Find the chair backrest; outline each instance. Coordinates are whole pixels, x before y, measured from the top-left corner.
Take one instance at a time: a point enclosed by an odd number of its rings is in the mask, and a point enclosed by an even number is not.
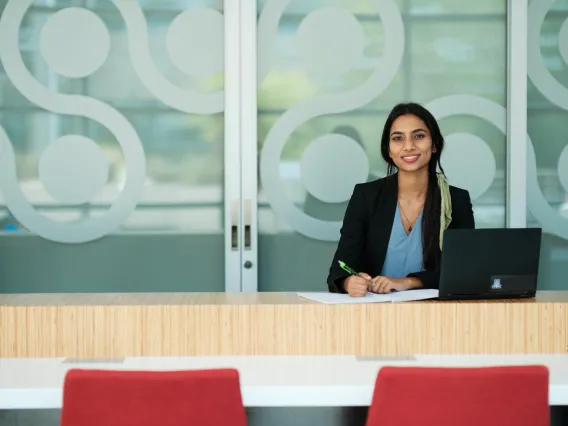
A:
[[[547,368],[542,366],[507,366],[502,367],[448,368],[412,367],[385,367],[380,370],[376,382],[374,394],[367,421],[367,426],[500,426],[506,425],[525,426],[549,426],[550,411],[548,399],[549,381],[549,373]]]
[[[67,373],[64,384],[63,405],[61,417],[61,426],[224,426],[246,426],[246,415],[242,401],[238,371],[231,369],[187,371],[129,371],[72,369]]]

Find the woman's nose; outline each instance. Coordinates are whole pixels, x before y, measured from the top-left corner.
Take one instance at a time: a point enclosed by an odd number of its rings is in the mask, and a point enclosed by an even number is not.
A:
[[[404,138],[403,144],[403,148],[405,151],[412,150],[414,147],[414,141],[411,139],[413,138]]]

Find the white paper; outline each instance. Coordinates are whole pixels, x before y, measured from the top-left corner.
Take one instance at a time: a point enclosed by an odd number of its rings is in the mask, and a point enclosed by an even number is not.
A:
[[[367,293],[367,295],[363,297],[352,297],[347,294],[343,294],[324,292],[300,292],[297,294],[301,297],[326,304],[350,304],[373,303],[398,302],[414,301],[437,298],[439,294],[439,290],[429,289],[425,289],[421,290],[413,290],[390,293],[391,294],[383,294]]]
[[[311,292],[309,293],[298,293],[299,296],[305,298],[327,304],[345,304],[370,303],[391,302],[390,295],[384,294],[367,293],[367,295],[363,297],[352,297],[347,294],[332,293],[324,292]]]
[[[435,289],[420,289],[418,290],[411,290],[392,293],[389,294],[392,302],[398,302],[415,301],[428,299],[439,298],[439,290]]]

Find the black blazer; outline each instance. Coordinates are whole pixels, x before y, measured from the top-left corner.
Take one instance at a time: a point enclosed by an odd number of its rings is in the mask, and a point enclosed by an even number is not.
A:
[[[386,255],[398,199],[398,177],[396,173],[385,178],[370,182],[356,185],[346,211],[341,231],[341,235],[335,255],[329,271],[328,282],[329,291],[345,293],[342,282],[349,275],[338,266],[339,259],[358,272],[364,272],[374,277],[380,275]],[[448,228],[475,228],[474,217],[469,192],[465,190],[450,186],[450,193],[452,204],[452,219]],[[411,274],[421,280],[425,288],[438,288],[439,274],[439,264],[435,270],[421,271]]]

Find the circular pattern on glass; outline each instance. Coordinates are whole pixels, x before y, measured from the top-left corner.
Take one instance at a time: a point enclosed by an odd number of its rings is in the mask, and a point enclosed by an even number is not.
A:
[[[166,37],[166,49],[171,60],[178,69],[191,76],[203,76],[213,74],[223,69],[224,53],[224,21],[223,16],[218,10],[204,8],[188,10],[177,16],[170,25]]]
[[[104,63],[108,56],[110,48],[110,36],[107,28],[101,18],[94,13],[86,9],[77,7],[71,7],[59,11],[48,18],[40,33],[39,49],[46,62],[54,71],[63,76],[71,78],[79,78],[87,76],[98,70]]]
[[[496,162],[494,154],[485,141],[475,135],[466,133],[455,133],[448,135],[445,139],[445,144],[441,160],[448,179],[451,184],[458,187],[465,188],[470,192],[470,197],[474,199],[478,198],[488,190],[494,180],[496,172]],[[483,169],[483,173],[479,172]]]
[[[557,210],[551,207],[541,190],[537,176],[537,167],[535,151],[530,138],[527,138],[528,143],[527,162],[527,203],[529,209],[542,228],[564,239],[568,239],[568,231],[567,220],[560,215]]]
[[[303,124],[316,117],[343,113],[354,110],[368,104],[385,90],[396,75],[402,61],[405,41],[404,26],[398,6],[394,0],[373,0],[372,2],[384,26],[384,52],[378,63],[384,64],[373,69],[371,74],[363,84],[340,93],[328,93],[311,98],[294,106],[286,111],[271,128],[264,142],[260,157],[260,179],[264,193],[277,217],[286,222],[296,231],[307,237],[324,241],[337,241],[340,235],[342,221],[326,221],[315,218],[307,214],[299,208],[287,197],[279,172],[279,165],[284,147],[295,130]],[[265,32],[270,28],[264,26]],[[260,38],[265,34],[258,34]]]
[[[365,35],[361,25],[354,15],[339,7],[325,7],[316,10],[305,17],[300,24],[297,35],[297,47],[304,64],[308,70],[319,74],[335,76],[341,75],[352,69],[361,59],[365,44]]]
[[[448,141],[447,154],[445,148],[443,154],[443,166],[447,173],[451,184],[468,190],[472,199],[479,197],[492,185],[496,172],[496,164],[494,156],[491,150],[483,140],[474,135],[463,133],[457,133],[447,136]],[[435,99],[425,106],[439,120],[455,115],[471,115],[485,120],[492,124],[505,134],[506,113],[502,106],[488,99],[472,95],[452,95],[446,97]],[[479,170],[484,170],[484,174],[479,174]]]
[[[119,228],[133,211],[144,188],[146,173],[146,161],[143,148],[139,138],[131,123],[118,111],[106,103],[84,96],[70,96],[54,92],[41,85],[28,70],[21,56],[18,37],[24,16],[32,4],[33,0],[21,0],[14,2],[8,2],[0,19],[0,33],[2,37],[0,56],[6,74],[16,89],[39,108],[58,114],[78,116],[98,122],[109,130],[122,149],[126,174],[126,178],[121,184],[121,193],[112,204],[105,215],[95,216],[72,222],[59,222],[41,214],[29,203],[20,185],[16,168],[16,157],[13,146],[4,130],[0,124],[0,140],[2,151],[0,158],[0,188],[6,205],[21,224],[31,232],[43,238],[63,243],[83,243],[100,238]],[[134,6],[137,2],[120,2],[122,6]],[[46,173],[41,172],[45,179]],[[141,39],[137,36],[134,41]],[[54,175],[48,172],[47,176]],[[80,198],[85,198],[84,193]]]
[[[545,19],[555,0],[534,0],[529,3],[528,18],[528,58],[528,73],[531,80],[544,97],[563,109],[568,110],[568,88],[555,79],[546,66],[540,50],[541,39],[540,34]],[[530,138],[528,138],[527,171],[527,203],[531,212],[542,227],[562,238],[568,239],[568,228],[566,219],[561,216],[556,209],[552,208],[543,194],[539,184],[535,150]],[[568,192],[568,147],[565,147],[559,158],[558,165],[558,173],[559,179],[564,189]],[[568,20],[563,22],[558,35],[558,46],[561,57],[568,65]]]
[[[90,139],[79,135],[68,135],[60,138],[48,145],[42,154],[39,163],[39,177],[47,192],[57,200],[69,204],[79,204],[87,202],[102,191],[108,180],[109,172],[109,165],[106,157],[98,145]]]
[[[527,66],[528,73],[531,80],[541,93],[549,100],[561,108],[568,110],[568,88],[555,79],[548,69],[541,54],[540,45],[541,41],[540,32],[547,13],[553,4],[554,0],[535,0],[530,2],[528,14],[528,30],[527,47],[529,60]],[[565,61],[566,57],[564,54],[566,50],[565,46],[566,42],[562,40],[559,46],[562,55]],[[567,31],[564,23],[560,36],[565,37]]]
[[[355,184],[367,181],[369,173],[369,163],[365,152],[359,143],[349,137],[339,134],[328,134],[318,138],[309,145],[304,152],[301,159],[301,171],[302,181],[309,192],[315,197],[324,202],[331,203],[339,203],[350,199]]]

